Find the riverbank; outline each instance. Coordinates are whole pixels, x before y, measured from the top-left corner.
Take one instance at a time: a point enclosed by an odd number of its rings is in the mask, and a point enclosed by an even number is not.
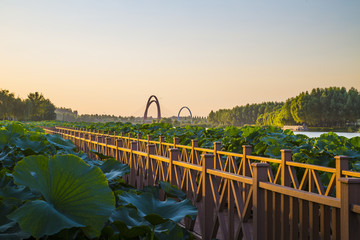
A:
[[[347,127],[308,127],[306,130],[306,131],[311,132],[337,132],[354,133],[359,133],[360,131],[360,127],[358,126],[349,126]]]
[[[320,137],[320,135],[324,133],[329,133],[327,132],[322,131],[317,132],[303,131],[293,131],[295,135],[300,134],[302,134],[308,136],[309,138]],[[355,137],[360,137],[360,133],[356,133],[342,132],[333,132],[335,133],[339,136],[343,136],[349,139]]]

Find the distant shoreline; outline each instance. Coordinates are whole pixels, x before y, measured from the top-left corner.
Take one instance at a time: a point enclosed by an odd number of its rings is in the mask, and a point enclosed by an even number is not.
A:
[[[300,134],[302,134],[308,136],[310,138],[316,137],[320,137],[321,134],[327,133],[329,132],[324,132],[318,131],[320,132],[303,131],[293,131],[295,135]],[[347,132],[333,132],[339,136],[341,136],[351,139],[349,138],[356,137],[360,137],[360,133],[358,132],[353,133]]]
[[[290,125],[282,127],[282,130],[286,130],[288,129],[294,132],[304,132],[302,131],[311,132],[330,132],[349,133],[358,133],[360,129],[359,128],[358,126],[340,127],[308,127],[300,125]]]

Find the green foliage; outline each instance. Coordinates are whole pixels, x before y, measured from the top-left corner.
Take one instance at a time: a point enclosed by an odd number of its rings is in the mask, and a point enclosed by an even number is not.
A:
[[[208,117],[210,123],[221,125],[231,125],[242,126],[248,124],[254,124],[264,126],[279,126],[299,124],[305,124],[309,126],[337,127],[341,126],[343,127],[355,125],[357,120],[360,119],[360,94],[354,87],[347,91],[344,87],[331,87],[323,89],[318,88],[314,89],[310,92],[302,92],[297,96],[286,100],[285,103],[267,102],[259,104],[248,104],[244,106],[238,106],[231,109],[221,109],[215,112],[211,111]]]
[[[0,119],[7,120],[36,120],[34,121],[43,120],[52,120],[56,119],[55,107],[49,99],[45,99],[43,95],[37,92],[29,94],[27,99],[23,100],[19,98],[15,98],[14,93],[11,93],[7,90],[0,90]]]
[[[8,216],[12,220],[18,222],[21,228],[30,233],[37,238],[46,235],[51,235],[65,228],[79,227],[83,227],[86,234],[93,237],[99,236],[102,228],[114,208],[115,200],[104,175],[98,167],[89,167],[81,158],[71,155],[58,155],[51,158],[39,155],[40,156],[29,156],[18,162],[13,174],[14,178],[16,184],[27,186],[34,191],[40,192],[44,200],[37,200],[27,203]]]
[[[237,106],[232,109],[221,109],[215,112],[211,111],[208,117],[210,123],[221,125],[227,125],[242,126],[248,124],[255,124],[260,116],[263,118],[263,115],[269,114],[280,109],[285,104],[276,102],[266,102],[258,104],[248,104],[244,106]],[[271,125],[270,123],[266,125]]]

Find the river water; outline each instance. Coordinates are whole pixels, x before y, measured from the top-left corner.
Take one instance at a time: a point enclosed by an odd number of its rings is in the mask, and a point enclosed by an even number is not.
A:
[[[294,134],[303,134],[311,138],[314,137],[318,137],[322,134],[327,132],[314,132],[298,131],[294,131]],[[337,135],[347,137],[345,138],[350,138],[358,136],[360,137],[360,133],[356,133],[340,132],[335,132]]]

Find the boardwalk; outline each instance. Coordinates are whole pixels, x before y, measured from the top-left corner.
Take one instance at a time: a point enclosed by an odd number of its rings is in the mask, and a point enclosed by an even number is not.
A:
[[[359,222],[360,206],[360,173],[348,171],[348,158],[344,156],[336,156],[336,168],[331,168],[299,163],[291,161],[291,150],[282,150],[282,159],[274,159],[255,156],[250,155],[252,146],[243,146],[243,154],[231,153],[220,151],[220,143],[214,143],[214,149],[197,148],[197,141],[192,141],[192,146],[183,146],[178,144],[178,139],[174,139],[173,143],[165,143],[164,138],[160,137],[159,141],[153,141],[150,136],[146,140],[139,137],[123,136],[112,133],[103,133],[57,127],[52,129],[45,129],[49,133],[57,133],[74,142],[79,149],[91,155],[91,149],[113,157],[122,162],[129,164],[132,172],[124,179],[130,184],[138,188],[154,184],[158,181],[168,181],[182,189],[198,208],[199,212],[197,218],[193,221],[186,220],[184,224],[188,230],[198,232],[201,239],[210,239],[214,238],[225,239],[360,239],[360,226]],[[320,177],[322,173],[327,173],[330,177],[330,182],[322,183]]]

